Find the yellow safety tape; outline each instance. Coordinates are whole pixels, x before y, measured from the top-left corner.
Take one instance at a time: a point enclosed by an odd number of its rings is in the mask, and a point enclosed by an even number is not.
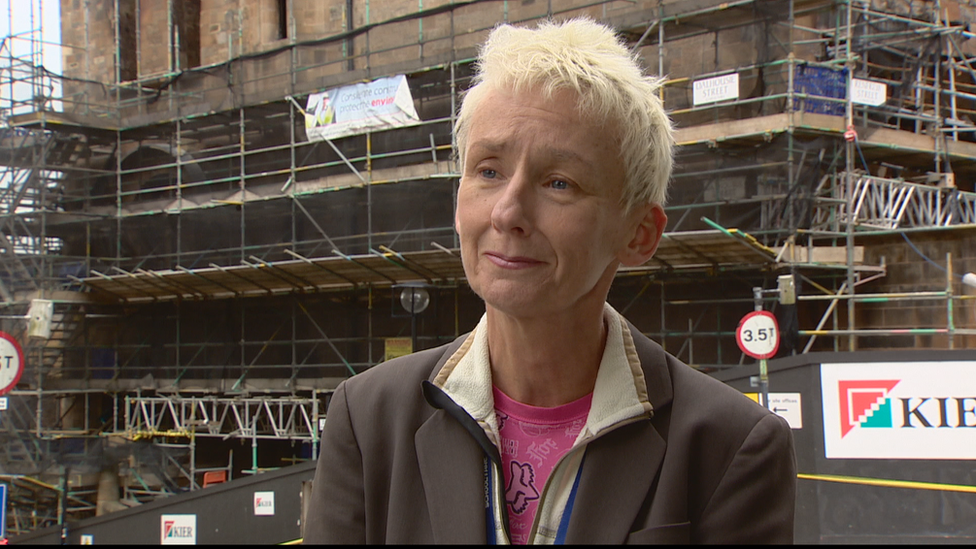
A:
[[[918,489],[972,493],[976,493],[976,486],[958,485],[925,482],[879,479],[830,475],[797,474],[797,478],[803,479],[866,485],[889,487]]]

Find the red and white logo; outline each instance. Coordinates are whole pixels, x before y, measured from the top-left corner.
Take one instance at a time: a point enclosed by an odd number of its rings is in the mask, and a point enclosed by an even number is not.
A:
[[[890,401],[887,397],[889,392],[898,384],[900,380],[843,380],[838,382],[841,426],[841,437],[846,436],[852,429],[866,424],[870,426],[876,425],[887,427],[892,427]],[[874,424],[869,422],[875,420]]]

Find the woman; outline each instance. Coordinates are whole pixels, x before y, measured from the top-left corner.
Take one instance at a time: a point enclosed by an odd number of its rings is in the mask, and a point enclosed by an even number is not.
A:
[[[730,388],[680,363],[646,338],[605,302],[618,266],[640,266],[653,256],[667,221],[663,208],[672,165],[673,131],[656,92],[660,81],[643,75],[624,45],[605,26],[583,19],[526,29],[504,26],[494,29],[481,51],[475,85],[465,94],[456,129],[461,169],[456,218],[465,273],[473,290],[485,301],[486,313],[473,331],[452,344],[386,363],[341,384],[332,397],[306,525],[306,542],[365,543],[637,543],[659,542],[792,543],[795,471],[791,432],[784,421]]]

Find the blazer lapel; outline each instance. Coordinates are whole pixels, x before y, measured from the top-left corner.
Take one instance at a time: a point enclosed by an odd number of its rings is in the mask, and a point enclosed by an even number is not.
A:
[[[415,443],[435,544],[486,544],[486,518],[484,503],[484,479],[483,468],[484,452],[459,423],[442,410],[437,410],[416,432]]]
[[[639,510],[650,492],[661,466],[667,444],[647,420],[621,427],[601,437],[587,448],[583,465],[583,470],[566,537],[566,544],[623,544]]]
[[[649,496],[662,465],[665,452],[671,400],[673,395],[666,354],[661,347],[642,335],[637,328],[628,322],[644,375],[648,398],[657,416],[654,421],[644,420],[620,427],[602,436],[587,448],[580,482],[566,538],[566,544],[623,544],[644,502]],[[664,433],[659,432],[655,424],[665,429]]]

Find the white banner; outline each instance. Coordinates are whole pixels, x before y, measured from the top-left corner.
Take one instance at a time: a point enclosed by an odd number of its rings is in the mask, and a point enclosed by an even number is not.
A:
[[[693,84],[693,104],[694,106],[726,100],[739,98],[739,77],[738,72],[726,75],[695,81]]]
[[[826,458],[881,459],[976,459],[976,361],[948,361],[944,362],[892,362],[820,364]]]
[[[412,98],[405,75],[398,75],[367,82],[328,90],[324,92],[310,95],[307,100],[305,118],[306,136],[309,141],[324,140],[363,133],[368,130],[386,129],[414,125],[420,122]]]

